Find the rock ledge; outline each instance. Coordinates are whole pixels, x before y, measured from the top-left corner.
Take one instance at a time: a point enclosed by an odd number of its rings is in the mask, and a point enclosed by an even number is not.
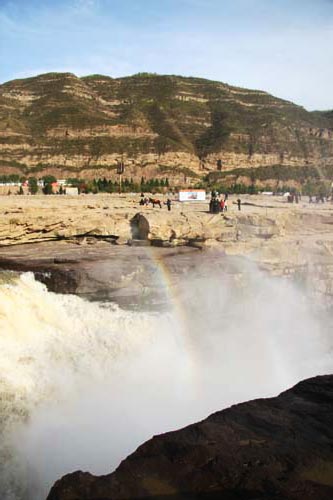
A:
[[[145,443],[119,465],[117,470],[109,475],[97,477],[85,472],[75,472],[64,477],[53,486],[47,500],[91,500],[158,499],[213,499],[244,500],[248,499],[305,500],[331,500],[333,496],[333,374],[306,380],[275,398],[257,400],[237,405],[209,416],[206,420],[177,431],[157,436]]]

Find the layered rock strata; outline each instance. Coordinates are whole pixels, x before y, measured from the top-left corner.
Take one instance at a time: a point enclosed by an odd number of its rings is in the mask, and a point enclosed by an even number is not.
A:
[[[59,178],[78,177],[88,179],[100,177],[117,178],[116,169],[117,161],[124,159],[126,166],[126,175],[140,182],[141,177],[169,177],[174,184],[193,184],[208,173],[219,169],[230,170],[240,167],[253,168],[270,165],[293,166],[313,165],[317,168],[333,164],[333,127],[331,113],[311,113],[299,106],[261,91],[243,89],[203,79],[172,76],[143,75],[115,79],[99,75],[79,78],[69,73],[52,73],[0,84],[0,169],[2,174],[41,175],[51,174]]]

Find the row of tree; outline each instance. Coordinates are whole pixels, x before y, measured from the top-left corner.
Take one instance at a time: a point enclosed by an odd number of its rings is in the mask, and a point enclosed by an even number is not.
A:
[[[43,184],[56,182],[58,180],[53,176],[49,175],[43,176],[44,177],[38,179],[34,177],[31,177],[21,176],[17,174],[12,174],[8,175],[0,175],[0,183],[19,183],[24,184],[27,180],[31,179],[35,179],[37,184],[38,180],[43,182]]]
[[[9,175],[0,175],[0,183],[16,183],[23,182],[22,179],[24,179],[20,176],[16,174],[11,174]]]
[[[135,182],[131,177],[131,179],[125,178],[120,185],[120,181],[114,181],[104,178],[95,179],[91,181],[87,181],[82,179],[72,178],[67,180],[67,183],[78,188],[79,192],[92,193],[107,192],[105,193],[124,192],[162,192],[167,188],[169,188],[169,182],[168,178],[162,179],[156,179],[154,178],[146,180],[143,176],[140,183]]]
[[[52,184],[56,182],[57,181],[55,177],[53,176],[45,176],[42,178],[43,184],[42,190],[44,194],[51,194],[53,193],[53,189]],[[31,194],[35,194],[39,191],[38,180],[34,177],[30,177],[26,180],[28,180],[28,184],[29,190]]]
[[[221,193],[240,194],[256,194],[263,191],[269,191],[277,193],[284,193],[288,192],[293,193],[300,192],[305,195],[314,196],[321,196],[326,197],[332,195],[332,190],[331,183],[327,181],[317,182],[309,182],[305,183],[300,190],[293,186],[283,185],[277,188],[272,186],[267,185],[264,189],[253,184],[249,185],[246,185],[242,183],[236,183],[228,185],[217,183],[210,185],[209,189],[212,189]],[[203,187],[202,185],[196,187]]]
[[[136,182],[132,179],[125,178],[120,186],[119,181],[113,181],[104,177],[88,181],[77,178],[71,178],[67,179],[67,184],[77,187],[79,192],[90,193],[95,193],[104,192],[109,193],[120,192],[155,192],[157,193],[166,191],[170,186],[168,178],[160,179],[155,178],[149,179],[142,177],[140,183]],[[0,176],[0,182],[5,183],[19,183],[24,184],[27,180],[29,192],[35,194],[40,190],[39,181],[42,180],[42,190],[44,194],[53,194],[53,189],[52,184],[58,180],[52,175],[45,176],[38,180],[36,177],[23,177],[16,174]],[[224,184],[217,181],[200,183],[195,187],[212,190],[213,189],[222,192],[227,192],[231,194],[255,194],[263,190],[253,182],[249,185],[237,182],[231,185]],[[314,196],[327,196],[332,193],[331,181],[324,181],[309,180],[303,184],[301,190],[303,194]],[[267,185],[264,190],[276,192],[292,192],[297,191],[295,187],[284,185],[277,188],[272,186]],[[60,195],[66,191],[61,185],[59,189]],[[19,190],[19,195],[24,193],[22,185]]]
[[[120,185],[119,181],[113,181],[104,177],[89,181],[77,178],[71,178],[67,179],[67,185],[73,186],[78,188],[79,193],[95,193],[104,192],[109,193],[120,192],[162,192],[169,188],[169,178],[159,179],[155,178],[149,179],[142,177],[140,183],[136,182],[132,179],[125,178]],[[52,185],[58,181],[54,176],[46,176],[39,180],[35,177],[30,177],[28,178],[16,176],[0,176],[0,182],[8,182],[22,183],[18,192],[20,194],[25,194],[22,185],[27,182],[29,191],[32,194],[37,194],[41,187],[44,194],[53,194],[54,192]],[[60,185],[58,190],[59,194],[64,194],[66,188]],[[40,180],[42,181],[42,186],[40,186]]]

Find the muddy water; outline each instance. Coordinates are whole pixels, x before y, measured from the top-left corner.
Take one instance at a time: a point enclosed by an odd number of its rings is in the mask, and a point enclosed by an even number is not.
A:
[[[304,378],[333,371],[331,312],[314,302],[302,283],[270,276],[245,259],[227,257],[218,251],[207,253],[191,249],[113,248],[106,244],[83,251],[80,247],[45,247],[18,249],[11,266],[35,270],[39,279],[49,284],[49,290],[30,273],[2,273],[0,284],[0,360],[1,433],[0,497],[6,500],[42,500],[55,480],[67,472],[80,469],[100,474],[110,472],[129,453],[154,434],[178,428],[234,403],[254,398],[274,395]],[[76,295],[65,294],[70,283]]]

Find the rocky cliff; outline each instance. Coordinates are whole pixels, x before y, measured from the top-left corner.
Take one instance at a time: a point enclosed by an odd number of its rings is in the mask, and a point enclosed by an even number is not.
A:
[[[98,250],[99,244],[104,245],[98,281],[104,294],[106,290],[127,286],[127,280],[122,280],[121,275],[127,276],[131,280],[132,272],[136,272],[136,281],[147,288],[147,281],[154,281],[147,269],[134,259],[134,246],[168,247],[172,249],[179,247],[216,250],[218,263],[222,254],[233,256],[247,256],[261,268],[275,275],[282,275],[295,280],[308,288],[310,294],[329,304],[333,304],[333,235],[332,228],[333,204],[310,204],[304,200],[298,204],[288,204],[283,197],[242,196],[243,206],[241,211],[237,211],[236,196],[230,196],[228,213],[221,214],[209,214],[207,203],[181,204],[174,201],[170,212],[164,208],[140,207],[138,195],[105,195],[65,196],[5,196],[0,199],[0,209],[2,216],[0,227],[0,267],[27,270],[37,270],[36,261],[41,265],[41,270],[54,277],[48,284],[52,290],[64,292],[86,293],[86,284],[90,281],[96,284],[90,268],[83,272],[78,264],[93,252],[94,270],[101,257]],[[110,267],[110,274],[105,275],[103,259],[116,259],[117,250],[129,243],[133,245],[129,252],[133,262],[127,262],[124,269]],[[71,285],[65,280],[66,286],[58,285],[58,274],[76,277]],[[42,244],[47,244],[44,257]],[[175,273],[181,275],[179,268]]]
[[[75,472],[64,477],[54,485],[47,500],[63,500],[172,499],[197,499],[246,500],[250,499],[303,500],[328,500],[333,498],[333,429],[332,424],[333,402],[333,375],[305,380],[276,398],[257,400],[238,405],[212,415],[205,420],[178,431],[157,436],[147,442],[121,463],[117,470],[109,475],[98,477],[82,472]]]
[[[244,89],[202,79],[142,74],[118,79],[97,75],[79,78],[69,73],[52,73],[0,84],[0,174],[43,175],[50,174],[63,177],[95,178],[102,177],[115,178],[117,160],[124,158],[127,176],[139,180],[143,177],[172,178],[175,183],[193,184],[208,173],[214,171],[277,165],[281,167],[313,166],[317,168],[333,167],[333,136],[332,113],[308,112],[303,108],[260,91]]]

